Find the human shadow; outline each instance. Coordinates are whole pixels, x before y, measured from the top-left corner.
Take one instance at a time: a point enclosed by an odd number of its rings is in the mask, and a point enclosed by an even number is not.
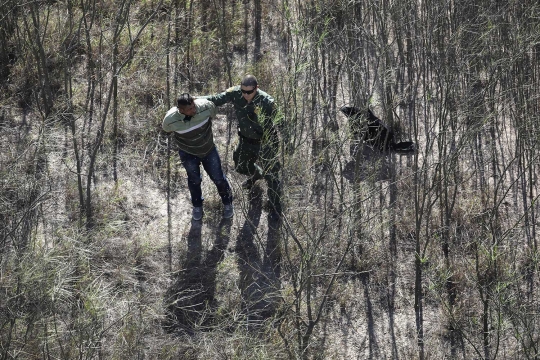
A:
[[[281,216],[275,212],[269,212],[267,218],[268,228],[267,241],[264,255],[263,266],[263,270],[272,285],[276,290],[279,286],[280,277],[281,271],[281,258],[280,237],[280,233],[282,222]]]
[[[203,330],[212,327],[216,302],[215,296],[217,265],[223,260],[225,251],[229,243],[232,223],[232,219],[221,219],[215,230],[215,239],[212,247],[203,259],[202,240],[202,221],[192,221],[187,240],[188,244],[185,260],[176,274],[172,285],[166,293],[166,300],[168,313],[166,326],[172,331],[186,332],[192,334],[196,329]]]
[[[281,219],[279,215],[273,212],[268,213],[268,228],[266,245],[262,244],[263,237],[258,237],[257,230],[260,223],[262,212],[262,190],[256,186],[250,193],[249,204],[245,221],[239,233],[236,243],[236,252],[238,256],[238,266],[240,274],[239,284],[242,298],[242,308],[248,325],[256,325],[273,315],[277,301],[276,291],[279,287],[280,266],[281,254],[279,248],[279,234],[281,223]],[[261,256],[257,243],[265,247]]]
[[[392,153],[388,151],[383,151],[376,149],[364,144],[361,150],[354,154],[353,158],[345,164],[342,173],[343,177],[352,182],[365,181],[370,180],[371,182],[382,181],[391,179],[392,162],[391,159]]]
[[[368,334],[369,346],[369,359],[376,359],[380,358],[379,344],[378,344],[375,326],[375,321],[373,308],[373,304],[371,299],[370,290],[370,283],[369,272],[360,276],[363,285],[364,291],[364,297],[366,305],[367,330]]]

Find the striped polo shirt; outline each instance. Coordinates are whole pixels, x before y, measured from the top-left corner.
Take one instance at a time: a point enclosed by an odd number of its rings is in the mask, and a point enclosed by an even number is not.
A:
[[[217,111],[215,105],[210,101],[203,99],[195,99],[196,114],[190,117],[180,113],[177,107],[173,107],[167,112],[162,125],[163,129],[168,132],[174,131],[177,143],[180,149],[188,153],[202,158],[208,154],[214,147],[211,119],[216,116]]]

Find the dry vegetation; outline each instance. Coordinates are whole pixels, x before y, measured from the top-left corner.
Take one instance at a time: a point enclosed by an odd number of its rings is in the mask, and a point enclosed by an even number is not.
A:
[[[536,359],[540,358],[539,276],[537,247],[540,83],[540,7],[537,1],[240,0],[97,0],[30,1],[4,0],[0,6],[0,359],[23,359]],[[247,72],[257,76],[262,88],[276,98],[291,138],[280,149],[285,207],[282,219],[267,211],[264,183],[247,194],[239,186],[244,179],[231,167],[236,128],[233,112],[225,106],[214,124],[217,144],[235,192],[236,215],[232,221],[221,220],[221,205],[211,181],[204,179],[206,217],[200,223],[192,222],[185,174],[167,134],[161,132],[161,120],[179,92],[206,95],[234,85]],[[370,107],[405,139],[418,143],[418,154],[351,158],[348,123],[337,109],[345,104]]]

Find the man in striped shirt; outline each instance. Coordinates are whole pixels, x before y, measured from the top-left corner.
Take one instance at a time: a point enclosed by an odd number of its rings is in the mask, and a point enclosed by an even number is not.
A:
[[[231,187],[222,169],[220,158],[213,140],[212,125],[211,121],[216,115],[216,106],[211,102],[204,99],[193,99],[189,94],[183,93],[177,100],[177,106],[170,109],[164,118],[162,126],[165,131],[170,132],[174,131],[179,149],[179,154],[183,165],[187,173],[189,189],[193,206],[192,220],[201,220],[203,213],[203,199],[201,187],[201,179],[200,165],[202,164],[207,173],[216,186],[224,206],[223,213],[223,218],[231,218],[234,213],[232,201],[233,200]]]

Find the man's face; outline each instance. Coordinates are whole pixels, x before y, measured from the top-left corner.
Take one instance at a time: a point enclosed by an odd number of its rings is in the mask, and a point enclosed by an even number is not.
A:
[[[256,95],[258,86],[247,86],[241,85],[241,89],[243,98],[249,103],[255,96]]]
[[[178,109],[179,112],[187,116],[193,116],[196,114],[196,110],[195,103],[193,102],[189,105],[179,106]]]

